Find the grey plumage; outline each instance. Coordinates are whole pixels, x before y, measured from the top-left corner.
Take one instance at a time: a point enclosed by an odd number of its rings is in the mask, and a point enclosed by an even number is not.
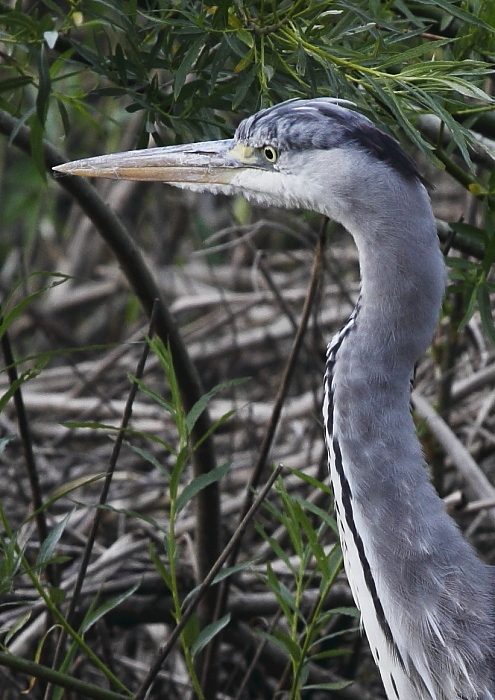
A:
[[[349,321],[328,347],[324,394],[325,433],[346,570],[389,700],[495,700],[495,571],[480,561],[459,532],[430,484],[409,408],[409,388],[415,364],[431,341],[444,292],[445,274],[429,200],[416,166],[395,141],[361,115],[328,98],[312,100],[292,101],[264,110],[241,122],[232,140],[106,156],[61,166],[58,170],[75,174],[136,179],[162,179],[182,187],[240,194],[263,203],[311,209],[341,222],[353,236],[359,251],[362,284],[359,302]]]

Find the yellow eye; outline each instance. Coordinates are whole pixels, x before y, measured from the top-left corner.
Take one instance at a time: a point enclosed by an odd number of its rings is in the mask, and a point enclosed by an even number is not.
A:
[[[278,157],[278,154],[276,150],[271,146],[264,146],[262,149],[263,154],[265,158],[269,163],[273,164],[277,161]]]

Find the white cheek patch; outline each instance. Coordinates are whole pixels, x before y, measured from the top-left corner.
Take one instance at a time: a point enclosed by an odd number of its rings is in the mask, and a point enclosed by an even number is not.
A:
[[[223,194],[231,196],[240,193],[239,190],[231,185],[227,185],[207,183],[174,182],[166,182],[166,184],[182,189],[199,193]]]
[[[253,168],[241,171],[232,178],[231,185],[249,201],[255,201],[261,204],[289,208],[307,208],[318,211],[316,192],[317,188],[305,178],[275,170],[265,170]],[[320,194],[319,199],[322,199]]]

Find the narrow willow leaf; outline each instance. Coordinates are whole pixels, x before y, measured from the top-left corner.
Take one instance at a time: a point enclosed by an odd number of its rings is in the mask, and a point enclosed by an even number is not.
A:
[[[66,596],[66,592],[58,587],[49,586],[48,593],[50,600],[55,606],[59,606],[65,600]],[[59,562],[59,558],[50,559],[50,563],[63,563]],[[66,557],[61,558],[65,561],[70,561],[70,558]]]
[[[175,415],[175,409],[173,405],[169,402],[165,400],[162,396],[152,389],[144,382],[140,379],[137,378],[132,375],[128,375],[129,379],[133,382],[137,384],[140,390],[151,398],[161,407],[173,416]]]
[[[211,484],[222,479],[227,472],[230,466],[230,462],[225,464],[214,469],[207,473],[195,478],[192,482],[187,485],[177,499],[176,504],[176,509],[177,515],[184,508],[186,504],[202,490]]]
[[[337,681],[339,682],[334,682],[319,684],[306,685],[300,690],[314,690],[335,691],[342,690],[352,685],[353,681]]]
[[[27,85],[32,84],[33,80],[30,76],[20,76],[18,77],[5,79],[0,81],[0,93],[5,92],[10,92],[24,87]]]
[[[484,244],[486,241],[486,232],[482,229],[473,225],[461,222],[452,222],[448,224],[454,232],[461,234],[470,240],[480,243]],[[495,186],[495,179],[494,184]]]
[[[216,575],[211,584],[212,586],[233,575],[238,572],[243,571],[254,565],[257,561],[257,559],[251,559],[236,564],[221,571]],[[182,603],[183,609],[190,600],[194,598],[200,586],[195,586],[185,597]]]
[[[473,314],[476,306],[477,300],[477,289],[475,286],[471,291],[468,300],[467,306],[464,315],[459,324],[459,330],[462,330],[467,325]]]
[[[238,84],[234,95],[232,99],[232,109],[235,110],[241,105],[252,86],[258,74],[258,64],[254,63],[252,67],[247,71],[242,71],[238,77]]]
[[[340,614],[353,617],[358,620],[362,619],[361,618],[361,614],[356,607],[344,606],[333,608],[327,611],[330,614]]]
[[[45,46],[43,43],[39,49],[37,56],[38,70],[38,91],[36,101],[36,107],[38,119],[41,126],[44,127],[48,111],[51,89],[51,82],[50,71],[47,58]]]
[[[204,411],[213,397],[223,390],[241,385],[247,381],[247,378],[239,378],[239,379],[223,382],[215,386],[209,391],[200,397],[190,410],[186,417],[186,423],[189,433],[192,431],[199,417]]]
[[[193,658],[199,654],[219,632],[229,624],[232,614],[228,613],[218,620],[206,626],[199,634],[191,648],[191,654]]]
[[[194,63],[198,57],[201,49],[204,44],[205,40],[204,36],[202,34],[187,51],[179,67],[176,72],[174,82],[174,99],[177,99],[180,93],[188,75],[189,74]]]
[[[232,409],[223,415],[221,417],[211,424],[209,428],[194,445],[193,450],[196,451],[201,444],[207,439],[220,427],[230,419],[230,417],[236,413],[236,409]]]
[[[153,546],[150,546],[150,557],[158,573],[159,573],[169,590],[172,590],[172,582],[170,573],[157,554]]]
[[[265,540],[269,544],[275,555],[279,559],[286,565],[289,570],[295,573],[289,557],[288,555],[280,545],[279,542],[267,534],[265,530],[263,529],[259,523],[255,523],[256,530]]]
[[[60,522],[56,524],[41,545],[36,561],[37,566],[47,563],[52,557],[54,551],[66,527],[68,522],[75,510],[74,507]]]
[[[5,436],[0,438],[0,456],[4,452],[8,444],[13,440],[15,440],[17,436],[13,435],[9,435],[11,436]]]
[[[477,300],[481,318],[483,329],[488,338],[493,345],[495,345],[495,327],[491,309],[491,305],[489,291],[485,283],[481,283],[478,287],[477,292]]]
[[[303,508],[311,512],[318,517],[336,534],[338,534],[338,528],[334,517],[328,512],[307,500],[294,497],[300,504]]]
[[[65,106],[63,102],[59,99],[57,99],[57,105],[62,122],[63,127],[65,136],[68,136],[70,132],[70,124],[71,124],[69,115]]]
[[[298,643],[295,641],[288,635],[281,632],[268,633],[258,629],[258,635],[274,644],[285,652],[287,652],[294,663],[300,663],[302,651]]]
[[[343,560],[341,548],[339,543],[336,543],[327,558],[328,574],[327,587],[332,581],[336,579],[338,575],[341,571],[343,566]]]
[[[88,612],[83,621],[80,631],[81,633],[85,633],[99,620],[103,617],[110,611],[114,609],[124,601],[135,593],[141,584],[138,582],[120,595],[105,602],[95,609]]]
[[[168,480],[169,476],[169,469],[165,466],[162,463],[155,455],[148,450],[142,449],[141,447],[134,445],[129,445],[129,447],[145,461],[152,465],[156,469],[162,473]]]
[[[181,640],[184,646],[189,649],[196,643],[199,637],[200,633],[200,628],[199,619],[196,614],[192,614],[187,621],[183,631],[181,635]]]
[[[0,413],[13,396],[17,390],[21,388],[24,383],[38,376],[45,365],[47,364],[48,360],[38,363],[35,367],[27,370],[17,377],[17,379],[10,383],[8,388],[0,398]]]
[[[127,86],[127,79],[126,60],[122,46],[119,42],[115,48],[114,58],[116,66],[120,81],[123,86]]]
[[[464,10],[451,0],[435,0],[434,4],[443,9],[446,13],[448,18],[449,16],[453,16],[465,22],[469,25],[477,26],[490,32],[493,32],[493,28],[488,25],[475,14]],[[431,6],[431,0],[418,0],[418,3],[424,5]]]
[[[31,616],[31,612],[29,611],[18,618],[10,627],[2,641],[3,646],[8,646],[11,639],[25,626],[29,620]],[[2,630],[3,633],[6,630]]]
[[[400,55],[400,62],[405,65],[414,60],[423,57],[425,53],[430,55],[437,49],[449,44],[453,40],[449,39],[442,39],[421,43],[407,50],[403,51]],[[394,52],[391,56],[382,58],[377,63],[377,67],[381,70],[387,67],[392,67],[397,65],[397,56]],[[425,68],[423,63],[421,63],[424,72]]]
[[[311,554],[315,557],[318,567],[325,578],[329,578],[330,574],[327,556],[321,544],[318,540],[317,533],[312,524],[301,507],[298,516],[298,520],[307,538],[311,550]]]
[[[36,291],[30,294],[24,295],[22,299],[11,308],[9,308],[9,302],[11,301],[13,293],[19,288],[19,284],[15,285],[12,293],[7,300],[2,306],[0,322],[0,337],[7,330],[14,320],[20,316],[29,304],[30,304],[43,294],[68,280],[69,276],[58,273],[35,273],[25,276],[20,282],[25,285],[29,279],[39,277],[41,275],[55,278],[55,281]]]
[[[315,478],[308,474],[300,470],[289,467],[286,469],[292,474],[298,476],[301,480],[310,485],[318,489],[323,491],[329,495],[333,494],[328,484]]]

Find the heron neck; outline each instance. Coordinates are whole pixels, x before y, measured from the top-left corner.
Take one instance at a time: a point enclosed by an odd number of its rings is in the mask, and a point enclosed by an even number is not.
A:
[[[493,575],[459,535],[430,482],[410,411],[410,382],[415,364],[430,342],[438,319],[445,278],[444,266],[426,193],[419,191],[409,199],[418,209],[387,202],[388,220],[356,213],[355,221],[369,221],[367,231],[346,223],[358,246],[363,290],[355,314],[328,350],[324,413],[331,474],[346,569],[367,633],[373,644],[389,698],[492,698],[493,680]],[[437,650],[456,650],[457,658],[439,664]],[[467,600],[475,623],[468,626],[458,610],[464,610]],[[401,660],[407,675],[396,669],[391,658]],[[473,679],[481,679],[474,694]]]
[[[361,293],[356,326],[352,341],[356,351],[361,350],[371,377],[381,371],[388,377],[397,373],[409,376],[417,362],[430,344],[438,319],[445,283],[445,267],[439,247],[435,224],[426,194],[421,186],[420,194],[426,201],[418,202],[414,213],[397,205],[392,225],[390,216],[377,218],[375,222],[368,216],[368,230],[351,229],[358,247],[361,276]],[[418,217],[417,207],[425,213]],[[415,221],[414,229],[410,221]]]
[[[427,198],[415,216],[397,206],[394,216],[374,220],[368,216],[369,227],[366,231],[348,226],[355,239],[358,248],[362,283],[360,299],[351,324],[336,353],[333,371],[334,432],[340,443],[351,481],[356,480],[355,487],[366,498],[384,480],[395,485],[384,493],[376,494],[377,501],[401,500],[396,471],[398,465],[407,465],[407,477],[426,486],[427,478],[410,411],[410,385],[415,365],[430,343],[436,326],[445,284],[445,269],[429,204]],[[412,220],[421,227],[412,229]]]

